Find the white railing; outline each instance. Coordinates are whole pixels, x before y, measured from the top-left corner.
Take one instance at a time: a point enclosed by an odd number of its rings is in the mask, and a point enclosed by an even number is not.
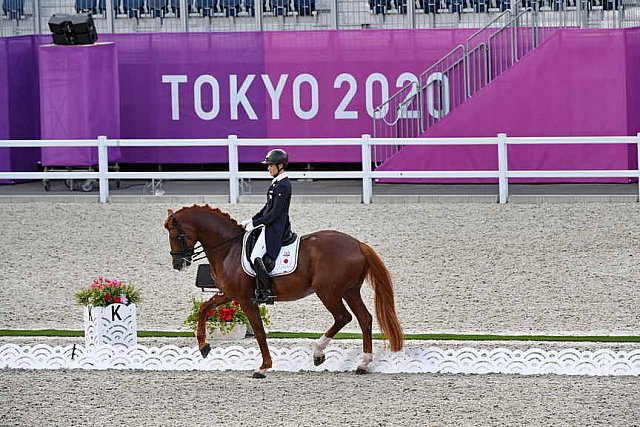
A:
[[[265,172],[239,172],[238,161],[238,146],[361,146],[362,171],[288,172],[290,178],[337,179],[362,179],[363,204],[371,204],[373,193],[373,180],[380,178],[497,178],[499,186],[499,203],[508,202],[508,190],[509,178],[574,178],[597,177],[627,177],[640,178],[640,162],[637,170],[507,170],[507,145],[538,144],[635,144],[637,154],[640,159],[640,133],[635,136],[609,137],[507,137],[506,133],[490,138],[423,138],[407,139],[373,138],[369,135],[364,135],[360,138],[300,139],[239,139],[234,134],[225,139],[153,140],[116,139],[110,140],[102,136],[95,140],[0,140],[0,147],[98,147],[98,171],[0,172],[0,179],[97,179],[99,183],[100,202],[105,203],[109,201],[109,179],[218,180],[229,180],[229,201],[233,204],[239,203],[239,189],[240,179],[265,179]],[[447,146],[452,145],[498,145],[498,170],[468,171],[372,171],[371,147],[390,144]],[[108,147],[158,147],[162,146],[181,147],[208,146],[228,146],[229,170],[216,172],[123,172],[109,171]]]

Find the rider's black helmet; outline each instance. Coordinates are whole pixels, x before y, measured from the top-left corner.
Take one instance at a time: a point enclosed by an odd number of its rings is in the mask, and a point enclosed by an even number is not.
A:
[[[285,168],[288,164],[288,155],[285,150],[279,149],[273,149],[267,153],[265,159],[261,164],[276,164],[274,165],[283,164]]]

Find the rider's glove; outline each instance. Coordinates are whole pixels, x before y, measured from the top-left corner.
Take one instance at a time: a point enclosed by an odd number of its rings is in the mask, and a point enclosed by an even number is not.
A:
[[[255,228],[253,225],[253,221],[252,219],[248,219],[241,222],[242,227],[247,231],[251,231]]]

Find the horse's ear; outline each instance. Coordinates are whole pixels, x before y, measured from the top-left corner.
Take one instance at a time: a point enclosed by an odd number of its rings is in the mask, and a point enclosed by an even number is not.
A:
[[[168,211],[168,216],[170,216],[174,214],[173,210],[171,209],[166,210]]]

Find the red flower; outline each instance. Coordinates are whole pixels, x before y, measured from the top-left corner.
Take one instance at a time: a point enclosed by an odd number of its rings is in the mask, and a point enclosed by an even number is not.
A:
[[[115,304],[116,303],[120,303],[121,301],[121,297],[119,296],[114,296],[113,300]]]
[[[206,314],[206,316],[207,318],[213,316],[215,313],[215,308],[213,308],[209,310]]]
[[[104,299],[107,301],[108,301],[112,298],[111,297],[109,293],[105,293],[104,295]]]

